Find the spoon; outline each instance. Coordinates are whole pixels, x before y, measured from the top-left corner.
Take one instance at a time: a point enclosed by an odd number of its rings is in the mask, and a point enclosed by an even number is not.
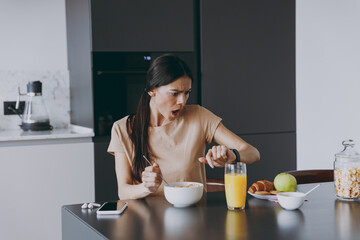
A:
[[[320,184],[319,184],[313,188],[307,192],[306,192],[304,196],[308,195],[308,194],[320,186]]]
[[[163,177],[161,173],[160,175],[161,179],[166,183],[166,185],[170,186],[170,185]],[[145,155],[143,155],[144,159],[150,164],[150,167],[152,165],[150,161],[147,159]]]

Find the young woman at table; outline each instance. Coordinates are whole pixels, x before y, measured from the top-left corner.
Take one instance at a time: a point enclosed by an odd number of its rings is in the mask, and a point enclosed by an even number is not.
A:
[[[132,199],[141,198],[151,195],[163,194],[163,186],[160,174],[169,182],[187,181],[200,182],[206,186],[205,168],[204,163],[208,164],[212,167],[223,167],[226,163],[233,162],[237,159],[249,164],[259,160],[260,156],[256,148],[247,143],[229,130],[221,123],[221,119],[208,110],[198,105],[185,105],[191,91],[192,75],[186,63],[176,56],[168,54],[159,57],[153,61],[147,73],[145,90],[140,99],[136,114],[127,116],[114,123],[112,130],[108,152],[115,155],[115,167],[118,185],[118,194],[120,199]],[[218,145],[211,148],[204,157],[206,145],[215,140]],[[145,155],[152,163],[151,167],[142,156]]]

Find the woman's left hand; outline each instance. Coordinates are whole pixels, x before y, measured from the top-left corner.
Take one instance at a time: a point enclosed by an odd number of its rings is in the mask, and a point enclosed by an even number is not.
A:
[[[236,158],[235,154],[225,146],[221,145],[217,145],[219,146],[214,146],[210,149],[208,151],[205,157],[200,157],[198,160],[202,163],[208,163],[211,168],[218,167],[224,167],[226,163],[233,162]]]

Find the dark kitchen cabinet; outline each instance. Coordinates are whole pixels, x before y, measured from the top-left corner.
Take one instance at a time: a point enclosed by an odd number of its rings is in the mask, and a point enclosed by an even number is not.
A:
[[[225,126],[260,150],[261,161],[248,166],[248,183],[263,179],[272,180],[276,174],[282,171],[296,169],[296,124],[295,91],[295,0],[281,0],[269,1],[265,0],[251,1],[230,1],[200,0],[201,47],[202,97],[202,105],[221,117]],[[207,177],[212,178],[223,179],[223,169],[211,169],[207,168]]]
[[[115,0],[110,1],[96,0],[91,0],[92,37],[93,41],[93,51],[158,51],[162,52],[169,51],[194,51],[194,5],[193,0],[157,0],[153,1],[143,0],[123,0],[119,1]]]
[[[202,0],[200,4],[201,13],[200,17],[201,27],[201,60],[202,82],[202,104],[223,118],[224,124],[230,129],[238,134],[254,133],[295,132],[295,0],[226,1]]]
[[[249,184],[259,180],[266,179],[272,181],[277,174],[281,172],[292,170],[296,169],[296,133],[279,133],[277,134],[270,134],[248,135],[243,135],[242,138],[246,141],[255,146],[256,146],[261,154],[261,160],[253,164],[247,166],[248,180]]]

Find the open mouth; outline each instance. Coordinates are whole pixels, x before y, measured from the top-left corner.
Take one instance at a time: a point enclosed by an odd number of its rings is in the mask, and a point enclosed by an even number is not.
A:
[[[178,115],[180,111],[181,110],[176,110],[172,111],[172,113],[173,116],[178,116]]]

